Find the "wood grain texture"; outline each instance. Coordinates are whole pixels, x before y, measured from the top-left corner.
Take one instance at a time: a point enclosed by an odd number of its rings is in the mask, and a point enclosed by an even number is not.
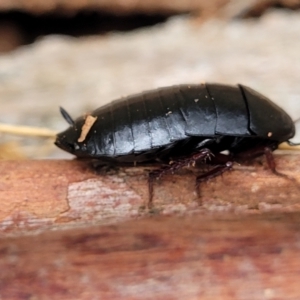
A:
[[[150,167],[130,167],[96,171],[89,162],[76,160],[70,161],[0,161],[0,223],[1,227],[0,244],[0,299],[215,299],[300,299],[299,284],[300,266],[299,249],[300,211],[299,186],[300,157],[297,152],[276,155],[277,169],[291,178],[287,179],[273,175],[267,168],[263,159],[243,165],[236,165],[233,171],[201,186],[201,201],[197,198],[194,188],[195,174],[189,170],[183,170],[177,174],[167,176],[155,184],[154,209],[149,212],[145,207],[148,197],[147,174]]]
[[[33,236],[0,239],[0,299],[205,299],[213,300],[244,299],[279,299],[292,300],[300,299],[299,279],[300,265],[299,250],[300,212],[295,214],[238,216],[203,216],[197,215],[185,217],[174,216],[153,217],[107,226],[96,226],[77,229],[49,232]]]
[[[278,212],[293,212],[300,211],[300,157],[297,151],[286,154],[279,154],[275,156],[278,171],[288,175],[288,179],[274,175],[268,169],[263,158],[247,165],[235,165],[234,170],[201,185],[201,197],[198,198],[195,189],[195,169],[189,170],[183,170],[173,175],[167,175],[154,184],[154,209],[149,212],[146,207],[148,196],[147,173],[154,166],[144,167],[129,167],[97,172],[88,162],[76,160],[70,161],[41,161],[0,161],[0,232],[5,235],[28,233],[50,228],[54,229],[92,224],[108,224],[115,223],[121,220],[135,219],[152,214],[169,215],[173,214],[186,215],[197,213],[204,215],[229,213],[234,214],[256,214],[273,211]]]

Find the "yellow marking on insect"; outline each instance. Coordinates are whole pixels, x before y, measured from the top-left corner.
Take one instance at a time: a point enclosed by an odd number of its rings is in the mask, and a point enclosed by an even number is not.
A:
[[[87,115],[85,121],[85,122],[82,127],[80,136],[77,141],[79,142],[83,142],[86,138],[86,137],[90,130],[93,125],[97,119],[97,117],[93,117],[92,115]]]

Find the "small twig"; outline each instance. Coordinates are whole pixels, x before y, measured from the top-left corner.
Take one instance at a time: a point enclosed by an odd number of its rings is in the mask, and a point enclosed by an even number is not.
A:
[[[56,132],[47,128],[41,128],[25,126],[21,126],[5,124],[0,124],[0,133],[13,134],[13,135],[28,136],[45,137],[49,137],[54,138],[56,134]]]

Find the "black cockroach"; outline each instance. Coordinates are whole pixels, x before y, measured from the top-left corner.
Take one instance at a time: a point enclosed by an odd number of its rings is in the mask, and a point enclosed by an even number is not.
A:
[[[62,149],[79,157],[91,158],[116,163],[142,163],[154,161],[159,161],[163,163],[162,168],[149,172],[149,192],[151,205],[153,190],[153,181],[166,173],[172,173],[178,169],[193,164],[197,161],[205,162],[210,159],[209,163],[215,165],[212,169],[196,178],[197,187],[202,182],[219,175],[232,168],[233,163],[236,159],[251,158],[265,154],[270,169],[277,174],[272,153],[281,142],[288,141],[295,135],[295,127],[293,121],[287,113],[264,96],[250,88],[243,85],[234,86],[217,84],[201,84],[199,85],[179,85],[151,90],[114,101],[93,111],[88,115],[80,117],[74,121],[65,110],[61,108],[62,115],[70,125],[68,129],[57,135],[55,144]],[[229,156],[220,153],[225,150],[229,151]]]

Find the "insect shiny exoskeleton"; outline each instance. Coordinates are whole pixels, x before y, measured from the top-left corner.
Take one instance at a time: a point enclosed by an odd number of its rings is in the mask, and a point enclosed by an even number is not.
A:
[[[151,90],[114,101],[79,118],[74,121],[65,110],[61,109],[62,115],[70,125],[68,129],[57,135],[55,144],[64,150],[73,154],[78,157],[92,158],[115,163],[142,163],[156,161],[167,163],[160,169],[150,172],[149,181],[150,200],[152,199],[154,179],[159,178],[166,173],[175,171],[185,166],[193,164],[197,161],[209,162],[213,166],[211,170],[197,177],[196,181],[197,185],[206,180],[215,177],[232,168],[233,162],[237,159],[250,158],[265,154],[269,165],[272,171],[276,172],[272,153],[281,142],[288,141],[295,135],[295,126],[289,115],[269,99],[250,88],[243,85],[234,86],[218,84],[185,84]],[[229,151],[229,155],[220,154],[225,150]]]

